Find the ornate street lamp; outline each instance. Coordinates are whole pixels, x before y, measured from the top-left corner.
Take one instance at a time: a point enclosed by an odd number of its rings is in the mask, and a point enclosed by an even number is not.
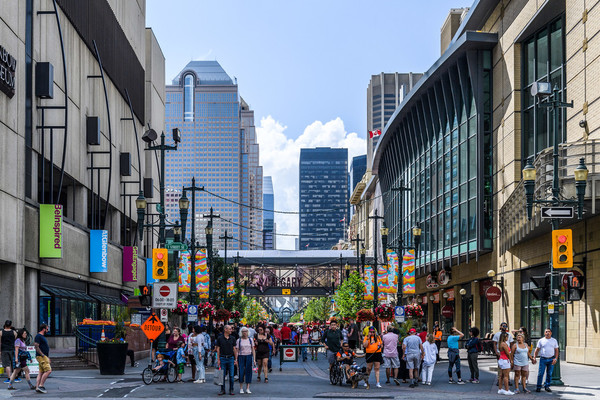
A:
[[[422,229],[418,226],[414,226],[412,229],[413,238],[415,250],[415,257],[418,257],[419,246],[421,241]]]
[[[585,193],[587,182],[588,172],[589,172],[585,164],[585,159],[581,158],[579,164],[574,172],[575,181],[578,204],[578,219],[582,219],[584,200]]]
[[[146,209],[147,205],[147,202],[144,196],[143,191],[139,191],[139,196],[135,201],[137,210],[139,238],[141,242],[143,239],[143,234],[145,214]]]
[[[532,219],[533,206],[534,200],[535,183],[536,177],[536,171],[533,165],[532,159],[531,157],[527,159],[527,163],[522,171],[524,187],[526,196],[526,200],[527,214],[528,220]]]
[[[178,202],[180,210],[180,214],[183,240],[185,240],[186,234],[186,228],[188,213],[190,202],[186,195],[186,190],[182,190],[182,195]],[[195,240],[192,236],[192,241]]]

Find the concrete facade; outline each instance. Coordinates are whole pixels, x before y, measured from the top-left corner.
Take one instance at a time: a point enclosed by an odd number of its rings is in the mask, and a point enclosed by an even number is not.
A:
[[[53,1],[0,1],[0,44],[17,60],[15,96],[11,98],[0,92],[0,168],[4,172],[0,177],[0,228],[5,233],[0,238],[0,292],[5,300],[0,303],[0,315],[5,319],[11,319],[15,327],[25,327],[31,332],[35,332],[40,321],[39,296],[45,277],[60,277],[70,289],[81,285],[84,294],[89,296],[96,289],[115,299],[121,294],[133,295],[133,287],[145,282],[145,250],[131,232],[125,233],[122,221],[136,221],[135,197],[124,200],[124,191],[138,193],[137,185],[123,185],[121,181],[132,181],[138,178],[138,153],[131,120],[121,120],[132,117],[128,103],[107,74],[106,81],[112,131],[112,171],[101,170],[102,182],[106,183],[111,173],[112,187],[108,200],[106,187],[102,184],[99,192],[103,207],[107,200],[110,206],[104,227],[108,231],[108,273],[89,273],[90,196],[91,180],[89,151],[109,151],[108,118],[102,80],[88,77],[101,74],[97,60],[61,7],[58,11],[65,46],[68,90],[68,140],[63,150],[63,129],[54,129],[53,160],[57,178],[64,149],[66,153],[63,195],[59,200],[64,210],[62,239],[63,249],[62,259],[40,259],[39,254],[39,215],[41,171],[42,135],[45,135],[45,158],[50,159],[50,133],[36,128],[41,125],[62,125],[63,110],[46,110],[43,123],[39,106],[60,106],[64,101],[65,82],[63,76],[63,62],[55,15],[36,13],[53,9]],[[145,1],[124,2],[106,1],[107,18],[120,24],[134,55],[145,70],[145,113],[150,120],[140,121],[136,115],[133,120],[140,138],[147,121],[158,127],[164,125],[164,57],[151,29],[145,28]],[[35,96],[35,65],[39,62],[50,62],[54,68],[54,99],[42,99]],[[138,282],[123,282],[122,253],[124,244],[138,245]],[[86,116],[99,116],[102,144],[93,147],[86,144]],[[53,318],[51,324],[51,346],[74,345],[74,338],[70,337],[71,328],[55,326]],[[142,176],[154,178],[155,192],[158,188],[157,173],[140,147]],[[118,155],[128,151],[131,155],[131,176],[120,176]],[[108,155],[95,155],[97,164],[108,165]],[[105,303],[98,301],[97,315],[84,315],[91,318],[100,316]],[[32,99],[31,110],[27,103],[28,95]],[[71,327],[79,321],[66,320]],[[32,30],[27,32],[28,20]],[[94,191],[98,195],[97,182]]]

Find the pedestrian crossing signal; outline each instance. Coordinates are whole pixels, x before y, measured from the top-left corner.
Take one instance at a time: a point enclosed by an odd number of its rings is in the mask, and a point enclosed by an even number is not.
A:
[[[573,268],[573,254],[572,231],[571,229],[552,230],[552,240],[553,268]]]
[[[153,249],[153,255],[152,259],[153,259],[152,277],[155,279],[167,279],[168,275],[168,249],[160,248],[157,249]]]
[[[584,281],[584,276],[578,276],[574,275],[569,277],[569,286],[567,289],[567,301],[578,301],[582,300],[582,298],[585,292]]]

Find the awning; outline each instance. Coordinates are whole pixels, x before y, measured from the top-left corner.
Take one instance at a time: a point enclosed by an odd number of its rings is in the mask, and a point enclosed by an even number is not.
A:
[[[121,301],[121,299],[110,296],[96,294],[92,294],[92,297],[104,304],[119,305],[121,306],[125,304]]]
[[[95,299],[86,293],[84,292],[68,289],[60,288],[52,286],[42,285],[41,288],[48,293],[59,297],[64,298],[79,300],[90,301],[95,301]]]

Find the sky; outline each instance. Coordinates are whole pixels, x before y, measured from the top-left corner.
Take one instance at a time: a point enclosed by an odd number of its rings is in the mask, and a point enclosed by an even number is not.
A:
[[[298,211],[298,169],[300,148],[324,146],[349,148],[349,158],[366,153],[366,91],[371,75],[383,72],[425,72],[440,55],[440,30],[450,8],[469,7],[473,0],[371,0],[367,1],[349,0],[293,1],[275,0],[146,0],[146,25],[153,29],[166,59],[166,81],[168,85],[190,60],[217,60],[230,76],[237,78],[240,94],[254,111],[264,175],[273,176],[276,210]],[[275,214],[278,233],[298,234],[298,216]],[[278,236],[277,247],[281,249],[294,249],[294,237]]]

